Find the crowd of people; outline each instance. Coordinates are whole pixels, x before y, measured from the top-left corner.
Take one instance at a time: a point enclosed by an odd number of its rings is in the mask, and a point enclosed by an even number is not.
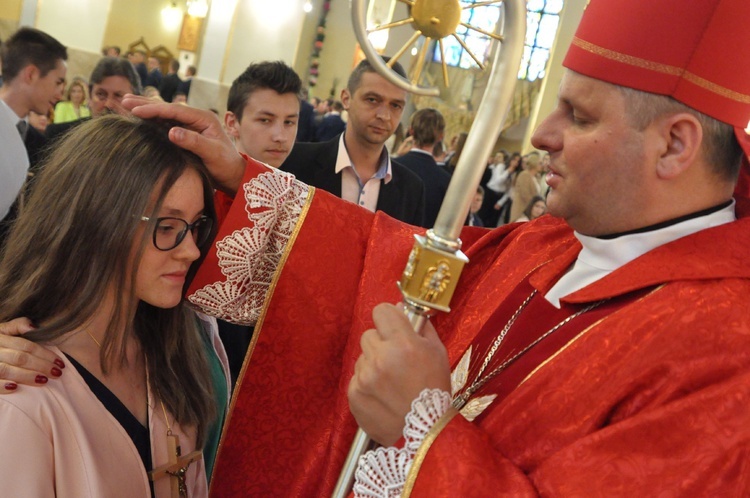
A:
[[[165,77],[143,52],[124,58],[111,46],[86,80],[75,78],[66,86],[67,49],[49,34],[23,27],[3,43],[0,97],[0,215],[5,216],[0,268],[0,481],[11,496],[215,496],[331,496],[357,425],[381,446],[358,460],[354,496],[743,496],[750,493],[747,447],[750,442],[750,329],[746,296],[750,288],[747,162],[750,107],[750,66],[724,57],[725,47],[749,39],[750,10],[742,0],[709,0],[685,10],[678,1],[591,0],[565,59],[557,106],[535,129],[531,153],[494,152],[474,195],[461,236],[469,260],[453,296],[451,313],[439,314],[415,334],[393,282],[434,276],[444,263],[422,266],[413,240],[433,224],[467,137],[459,135],[444,145],[445,118],[431,107],[404,116],[409,94],[380,76],[366,59],[355,66],[332,109],[303,99],[302,79],[283,61],[252,63],[230,86],[225,117],[164,99],[179,88],[176,60]],[[47,137],[34,167],[29,136]],[[405,146],[388,147],[402,122]],[[145,97],[148,86],[159,90],[161,98]]]

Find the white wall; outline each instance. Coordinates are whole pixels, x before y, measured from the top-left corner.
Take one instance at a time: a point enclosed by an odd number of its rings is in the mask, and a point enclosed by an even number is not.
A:
[[[349,76],[353,68],[355,52],[357,42],[352,25],[349,2],[345,0],[333,0],[331,4],[331,9],[327,17],[326,34],[323,48],[319,58],[320,62],[318,84],[311,93],[316,97],[327,98],[331,89],[335,86],[334,99],[340,99],[341,89],[345,87]]]
[[[218,83],[221,78],[229,36],[232,31],[236,5],[236,0],[212,0],[208,16],[205,20],[206,25],[204,30],[198,69],[198,74],[201,78]],[[216,104],[211,103],[209,107]]]
[[[250,63],[268,60],[280,60],[294,66],[298,44],[306,14],[303,10],[304,0],[245,0],[238,4],[235,23],[229,42],[229,50],[225,70],[221,81],[229,85]]]
[[[111,0],[44,0],[36,14],[36,23],[35,27],[52,35],[67,47],[74,48],[84,51],[100,53],[103,43],[104,34],[111,3]]]

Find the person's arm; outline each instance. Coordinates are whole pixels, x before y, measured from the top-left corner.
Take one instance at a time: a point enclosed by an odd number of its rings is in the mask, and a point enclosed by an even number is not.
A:
[[[578,399],[576,390],[551,391],[543,402],[560,408],[544,412],[555,421],[548,426],[532,405],[495,406],[495,417],[472,423],[450,405],[450,388],[440,384],[445,382],[444,354],[430,339],[433,333],[431,325],[425,325],[424,341],[409,336],[410,328],[396,308],[378,307],[374,314],[377,330],[367,332],[362,341],[362,353],[349,389],[350,408],[362,428],[379,443],[393,444],[403,427],[404,448],[383,448],[367,453],[360,463],[355,489],[371,490],[372,476],[399,476],[401,481],[387,481],[388,486],[403,486],[403,496],[500,496],[517,497],[548,496],[652,496],[654,489],[669,490],[679,496],[746,496],[750,488],[750,478],[737,470],[747,462],[746,448],[750,440],[747,412],[750,408],[750,373],[745,369],[726,369],[706,385],[695,385],[693,392],[656,393],[658,386],[635,386],[624,376],[626,385],[612,387],[627,394],[627,401],[615,407],[601,406],[598,411],[610,416],[591,417],[589,393]],[[572,412],[583,422],[556,426],[556,418],[570,417]],[[506,421],[517,419],[519,428],[533,431],[515,434]],[[412,403],[407,398],[422,387]],[[400,418],[409,405],[412,409],[405,418]],[[537,391],[526,393],[538,400]],[[519,449],[519,438],[527,443]],[[641,398],[637,408],[632,400]],[[663,403],[653,402],[664,395]],[[528,422],[539,419],[539,425]]]
[[[245,167],[245,162],[225,133],[216,115],[211,112],[176,104],[158,103],[146,98],[127,94],[122,103],[123,107],[131,111],[133,115],[146,119],[157,118],[176,121],[182,123],[182,127],[176,126],[169,131],[169,138],[173,143],[196,154],[203,160],[218,188],[233,197],[240,187]]]
[[[378,443],[391,446],[400,437],[404,424],[404,417],[409,412],[412,402],[422,390],[435,388],[450,391],[450,368],[447,352],[431,324],[427,322],[420,334],[416,334],[403,311],[403,307],[384,303],[374,307],[373,318],[376,328],[368,330],[361,337],[362,354],[356,362],[354,375],[351,379],[348,392],[351,410],[360,427]]]
[[[509,177],[512,172],[502,164],[497,164],[492,170],[492,175],[490,180],[486,186],[497,193],[504,192],[504,187],[507,182]]]
[[[440,454],[437,466],[430,466],[430,491],[419,496],[487,496],[490,489],[493,496],[536,496],[525,475],[494,450],[482,431],[466,420],[450,405],[451,379],[447,353],[430,321],[426,323],[421,334],[416,334],[400,306],[380,304],[372,311],[375,328],[365,332],[361,338],[362,354],[357,361],[348,391],[351,411],[360,427],[374,440],[386,447],[365,453],[359,464],[354,488],[355,496],[362,496],[375,487],[382,491],[389,487],[404,486],[405,496],[412,492],[407,477],[418,472],[426,452],[432,455],[435,442],[428,440],[456,425],[462,437],[450,440],[454,451],[447,451],[442,443],[436,452]],[[403,434],[405,443],[403,448],[392,447]],[[475,481],[469,485],[467,472],[475,475]],[[387,469],[381,468],[384,461],[390,462]],[[421,480],[411,484],[422,486]],[[422,459],[416,459],[418,453],[422,453]]]
[[[23,334],[33,329],[31,322],[26,318],[19,318],[0,324],[0,395],[15,392],[20,384],[27,385],[44,385],[49,379],[61,376],[64,365],[63,361],[52,352],[46,348],[23,338]]]

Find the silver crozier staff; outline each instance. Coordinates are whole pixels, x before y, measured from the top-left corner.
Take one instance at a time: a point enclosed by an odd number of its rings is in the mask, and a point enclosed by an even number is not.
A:
[[[505,0],[503,22],[498,22],[499,32],[503,38],[501,49],[496,50],[489,81],[434,226],[423,236],[417,236],[399,285],[406,305],[406,313],[415,330],[420,331],[424,323],[436,310],[448,312],[450,300],[463,267],[468,260],[460,250],[462,241],[458,238],[471,202],[486,166],[486,162],[504,123],[513,98],[516,79],[523,51],[526,22],[526,0]],[[369,42],[363,23],[364,0],[350,0],[355,34],[369,62],[387,80],[400,87],[416,93],[436,95],[435,89],[425,90],[409,83],[389,69]],[[333,498],[345,498],[352,488],[359,457],[369,448],[370,439],[362,429],[358,429],[333,494]],[[430,30],[430,26],[420,26],[414,12],[419,9],[424,17],[433,25],[445,20],[445,12],[461,11],[459,0],[416,0],[409,2],[415,26],[424,33]],[[424,10],[434,8],[434,15],[424,16]],[[460,19],[460,14],[451,31],[455,31]]]

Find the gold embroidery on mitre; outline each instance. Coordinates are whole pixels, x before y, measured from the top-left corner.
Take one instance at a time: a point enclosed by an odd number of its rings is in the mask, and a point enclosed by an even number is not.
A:
[[[603,57],[612,60],[634,66],[658,72],[675,76],[681,76],[685,71],[681,68],[659,63],[617,52],[591,43],[574,36],[572,44],[586,51]]]
[[[689,72],[685,72],[684,79],[700,87],[710,91],[728,99],[736,101],[745,104],[750,103],[750,96],[717,85],[699,76]]]
[[[750,96],[724,87],[703,78],[695,74],[678,67],[655,62],[607,49],[575,37],[571,43],[586,51],[610,60],[653,71],[669,75],[681,77],[687,81],[713,93],[731,100],[746,104],[750,103]]]

